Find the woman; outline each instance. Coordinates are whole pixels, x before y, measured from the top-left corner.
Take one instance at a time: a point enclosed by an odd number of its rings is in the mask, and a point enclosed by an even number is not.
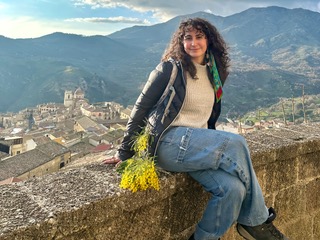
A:
[[[288,239],[272,225],[272,220],[276,217],[273,208],[268,209],[265,205],[261,190],[254,172],[245,139],[239,135],[215,130],[215,124],[220,114],[221,106],[222,86],[228,75],[229,59],[226,45],[222,37],[214,26],[204,19],[198,18],[183,20],[173,36],[170,44],[164,53],[161,63],[151,73],[147,82],[134,107],[127,125],[127,132],[116,156],[111,160],[123,161],[131,157],[134,153],[131,147],[133,137],[145,126],[147,117],[161,96],[168,83],[172,69],[172,64],[177,64],[178,72],[170,96],[170,101],[165,101],[165,106],[156,110],[156,119],[151,127],[154,135],[154,140],[151,151],[156,153],[158,165],[167,171],[178,172],[186,172],[203,186],[205,190],[212,194],[202,217],[190,239],[219,239],[236,221],[238,231],[245,239]]]

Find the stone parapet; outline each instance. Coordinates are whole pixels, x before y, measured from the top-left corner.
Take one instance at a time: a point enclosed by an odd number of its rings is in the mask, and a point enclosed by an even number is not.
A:
[[[135,193],[119,189],[119,177],[112,166],[107,166],[99,164],[90,164],[80,168],[72,169],[14,184],[0,186],[0,240],[44,240],[49,239],[62,240],[142,240],[181,240],[188,239],[201,215],[207,201],[210,196],[195,182],[186,174],[176,174],[161,172],[161,191],[151,190]],[[287,128],[259,131],[245,135],[249,145],[255,170],[266,198],[266,204],[275,208],[278,214],[275,224],[288,235],[290,240],[299,240],[304,239],[313,240],[320,239],[320,124],[295,125]],[[233,226],[222,239],[227,240],[235,240],[240,239]]]

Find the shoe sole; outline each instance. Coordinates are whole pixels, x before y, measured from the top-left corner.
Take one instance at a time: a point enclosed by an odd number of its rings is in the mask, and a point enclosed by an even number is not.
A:
[[[249,232],[248,232],[239,224],[237,224],[237,230],[239,234],[247,240],[257,240],[251,236]]]

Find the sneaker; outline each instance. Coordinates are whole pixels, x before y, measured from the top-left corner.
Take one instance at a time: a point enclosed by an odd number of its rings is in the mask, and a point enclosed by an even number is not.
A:
[[[276,214],[273,208],[269,208],[269,216],[266,222],[260,225],[252,227],[250,226],[246,226],[238,223],[236,226],[237,228],[238,233],[247,240],[290,240],[282,234],[273,224],[272,221],[276,218]]]

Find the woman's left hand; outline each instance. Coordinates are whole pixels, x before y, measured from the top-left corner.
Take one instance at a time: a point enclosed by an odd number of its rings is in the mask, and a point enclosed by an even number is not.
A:
[[[120,163],[122,162],[118,157],[114,156],[110,158],[108,158],[102,161],[103,164],[116,164],[116,166]]]

